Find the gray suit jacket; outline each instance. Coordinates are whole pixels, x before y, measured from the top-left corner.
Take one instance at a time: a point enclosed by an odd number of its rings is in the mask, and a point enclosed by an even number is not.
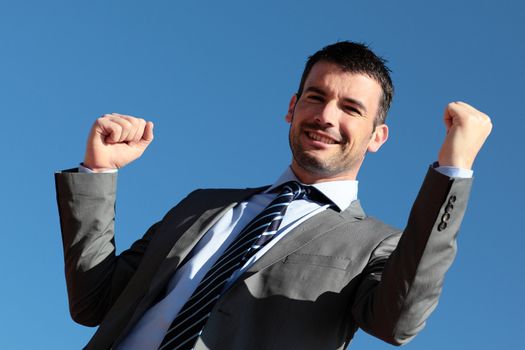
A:
[[[216,305],[195,349],[231,350],[260,349],[344,349],[359,328],[392,344],[406,343],[424,327],[425,321],[436,305],[442,288],[445,273],[452,262],[456,251],[456,237],[466,206],[471,184],[471,179],[453,179],[430,169],[411,211],[407,226],[403,233],[365,215],[357,201],[342,213],[329,209],[308,220],[290,232],[261,258],[228,289]],[[168,282],[180,263],[209,228],[229,209],[262,189],[211,189],[192,192],[127,250],[116,257],[114,241],[114,215],[116,174],[56,173],[57,195],[60,215],[70,309],[73,319],[81,324],[99,327],[86,349],[108,349],[119,343],[144,312],[163,296]]]

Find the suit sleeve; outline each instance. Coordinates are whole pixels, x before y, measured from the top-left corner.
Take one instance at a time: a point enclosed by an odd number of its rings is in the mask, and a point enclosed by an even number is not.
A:
[[[82,174],[72,170],[55,174],[55,179],[64,253],[66,282],[71,316],[78,323],[89,326],[99,325],[108,310],[125,287],[139,265],[145,250],[155,231],[158,224],[153,225],[142,238],[137,241],[127,250],[118,256],[115,255],[114,227],[115,216],[116,174]]]
[[[387,237],[375,249],[363,273],[363,280],[359,287],[352,309],[353,316],[363,330],[391,344],[400,345],[409,341],[424,327],[426,320],[437,304],[443,285],[445,274],[456,255],[456,238],[466,207],[471,185],[473,179],[450,178],[430,168],[410,213],[407,225],[403,233],[396,233]]]

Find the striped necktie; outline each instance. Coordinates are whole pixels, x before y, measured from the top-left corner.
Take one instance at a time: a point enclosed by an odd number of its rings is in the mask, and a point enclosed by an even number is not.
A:
[[[188,350],[193,348],[204,327],[215,304],[220,297],[225,285],[234,272],[243,266],[245,262],[273,238],[281,223],[284,215],[290,203],[294,200],[303,198],[305,194],[305,188],[297,182],[293,181],[284,184],[279,187],[281,191],[273,201],[242,230],[204,277],[192,295],[180,311],[170,326],[158,350]]]

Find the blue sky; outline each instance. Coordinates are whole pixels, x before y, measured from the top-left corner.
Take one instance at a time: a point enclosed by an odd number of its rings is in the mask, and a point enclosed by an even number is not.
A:
[[[154,120],[157,138],[141,159],[119,172],[117,235],[118,251],[126,248],[189,191],[198,187],[244,187],[271,183],[290,162],[285,115],[289,99],[297,87],[306,57],[324,45],[340,40],[364,41],[389,60],[397,93],[389,115],[390,139],[380,152],[368,157],[360,174],[360,198],[367,213],[402,228],[428,165],[435,160],[444,135],[441,116],[448,101],[465,100],[493,118],[494,130],[475,163],[475,182],[469,207],[460,235],[458,256],[447,276],[441,302],[418,337],[405,349],[516,349],[523,346],[520,339],[525,328],[525,288],[522,247],[525,243],[523,224],[519,220],[524,211],[523,104],[525,70],[524,5],[518,1],[286,1],[229,2],[207,1],[0,1],[0,99],[2,167],[0,174],[4,250],[0,253],[1,290],[0,337],[3,349],[77,349],[87,342],[94,330],[76,324],[69,318],[63,268],[61,240],[54,191],[53,172],[75,166],[82,160],[87,133],[94,120],[103,113],[120,112]],[[352,349],[387,349],[391,347],[359,331]]]

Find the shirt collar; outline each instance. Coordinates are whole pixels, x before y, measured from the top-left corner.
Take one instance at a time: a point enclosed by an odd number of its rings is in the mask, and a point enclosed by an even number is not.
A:
[[[325,196],[335,204],[341,212],[347,209],[353,201],[357,200],[358,186],[358,180],[339,180],[337,181],[329,181],[311,185],[321,192]],[[294,174],[290,167],[288,167],[275,182],[264,192],[269,192],[286,182],[291,181],[296,181],[301,183]]]

